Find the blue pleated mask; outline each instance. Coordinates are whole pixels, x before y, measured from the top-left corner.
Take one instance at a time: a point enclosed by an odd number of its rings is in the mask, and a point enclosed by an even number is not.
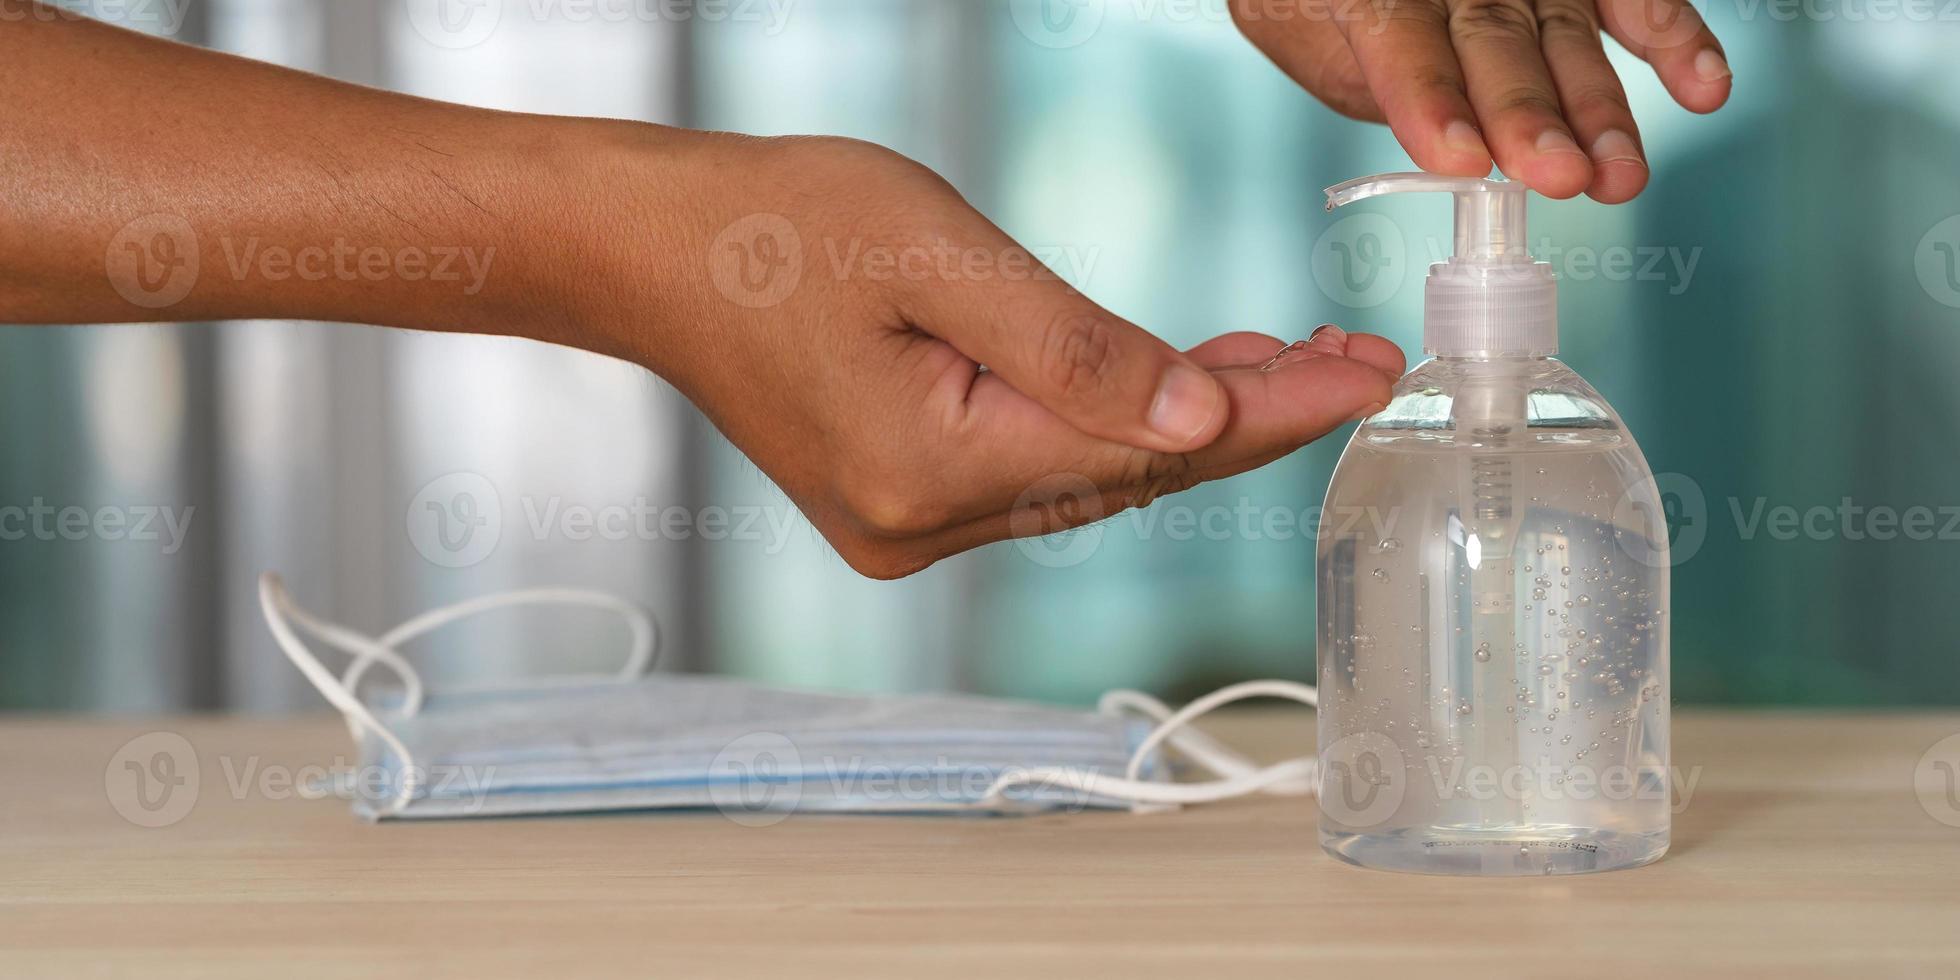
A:
[[[569,590],[537,590],[490,597],[428,613],[376,638],[322,620],[297,607],[275,576],[262,579],[260,602],[281,648],[345,718],[361,752],[357,770],[338,773],[332,787],[371,820],[712,807],[742,822],[769,823],[791,812],[906,813],[1015,813],[1088,808],[1135,808],[1167,802],[1155,797],[1171,790],[1147,719],[1117,706],[1091,712],[966,695],[857,696],[770,689],[732,679],[648,673],[657,652],[657,629],[644,610],[606,595]],[[528,680],[520,686],[429,692],[399,648],[424,632],[491,609],[524,604],[571,604],[611,610],[625,618],[634,640],[619,676]],[[340,676],[328,671],[300,634],[352,656],[351,665]],[[375,665],[394,675],[393,685],[376,678],[361,696],[362,678]]]

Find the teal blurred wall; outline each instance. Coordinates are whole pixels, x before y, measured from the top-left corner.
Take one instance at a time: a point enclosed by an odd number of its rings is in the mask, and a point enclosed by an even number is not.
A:
[[[789,507],[778,491],[665,388],[632,367],[575,351],[270,322],[212,327],[0,329],[0,504],[152,502],[198,508],[190,542],[171,555],[127,542],[0,542],[0,708],[287,710],[318,703],[268,642],[249,589],[261,568],[279,568],[321,610],[376,631],[430,604],[515,586],[565,583],[620,591],[659,610],[673,640],[665,667],[860,690],[962,689],[1085,703],[1109,687],[1139,687],[1175,699],[1249,676],[1313,676],[1313,518],[1346,432],[1259,472],[1192,491],[1076,535],[983,548],[896,584],[854,575],[806,525],[765,543],[513,541],[485,565],[454,569],[419,559],[402,531],[419,489],[446,472],[498,473],[506,498],[557,493],[577,502]],[[1960,704],[1960,396],[1945,375],[1960,357],[1960,14],[1812,0],[1792,20],[1756,0],[1704,3],[1737,75],[1732,105],[1705,119],[1674,107],[1644,66],[1615,49],[1654,167],[1653,186],[1633,205],[1533,201],[1533,246],[1561,272],[1565,357],[1624,413],[1660,476],[1676,525],[1673,650],[1677,700],[1743,704]],[[1410,164],[1386,130],[1339,118],[1292,85],[1236,34],[1219,1],[1081,0],[1071,34],[1044,34],[1040,0],[795,0],[782,21],[553,21],[512,0],[494,42],[455,51],[417,39],[396,0],[194,0],[177,37],[416,93],[540,111],[610,114],[759,133],[838,133],[883,142],[940,170],[989,215],[1091,297],[1181,345],[1240,328],[1300,338],[1324,320],[1387,335],[1418,357],[1422,271],[1450,232],[1441,200],[1376,201],[1339,222],[1322,211],[1322,186]],[[440,678],[545,670],[614,656],[608,625],[539,620],[467,631],[416,651]],[[1382,246],[1363,281],[1343,282],[1334,256],[1371,233]]]

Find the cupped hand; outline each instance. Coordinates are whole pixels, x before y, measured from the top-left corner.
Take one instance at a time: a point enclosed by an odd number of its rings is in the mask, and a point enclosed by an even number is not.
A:
[[[664,229],[652,270],[646,248],[618,250],[613,291],[595,305],[602,333],[639,338],[637,356],[692,399],[730,440],[782,488],[850,565],[868,576],[893,579],[986,543],[1081,525],[1178,490],[1261,466],[1385,404],[1404,359],[1393,343],[1328,327],[1294,347],[1260,333],[1228,333],[1183,353],[1089,300],[1028,254],[928,170],[874,145],[831,139],[765,140],[708,135],[652,155],[689,176],[665,180],[608,227]]]
[[[1649,175],[1641,138],[1622,85],[1601,44],[1602,29],[1633,54],[1648,62],[1673,98],[1688,110],[1704,113],[1718,109],[1730,95],[1731,74],[1720,44],[1687,0],[1233,0],[1233,14],[1243,33],[1294,79],[1336,110],[1357,119],[1387,123],[1419,168],[1439,174],[1487,176],[1493,161],[1504,174],[1549,197],[1566,198],[1584,192],[1604,203],[1627,202],[1645,188]]]

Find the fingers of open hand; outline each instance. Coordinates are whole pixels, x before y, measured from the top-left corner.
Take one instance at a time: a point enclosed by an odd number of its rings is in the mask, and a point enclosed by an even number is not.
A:
[[[1297,351],[1272,368],[1232,368],[1218,373],[1234,400],[1234,424],[1208,450],[1173,459],[1139,457],[1134,454],[1091,461],[1085,466],[1032,471],[1009,511],[976,520],[943,533],[934,544],[950,553],[1004,540],[1048,534],[1098,521],[1203,483],[1234,476],[1274,462],[1352,420],[1381,409],[1392,387],[1387,372],[1367,362],[1322,351]]]
[[[1191,453],[1157,453],[1086,436],[998,378],[984,374],[974,380],[962,408],[965,417],[928,465],[904,476],[888,474],[846,504],[857,533],[837,542],[841,554],[862,572],[881,578],[909,574],[945,556],[998,540],[1046,533],[1092,521],[1161,496],[1263,465],[1384,404],[1403,363],[1400,351],[1387,341],[1328,327],[1298,351],[1259,333],[1229,334],[1192,349],[1186,356],[1208,368],[1231,400],[1230,421],[1214,443]]]
[[[945,275],[906,295],[906,317],[922,331],[941,339],[1085,435],[1151,451],[1180,452],[1207,445],[1225,425],[1227,406],[1215,382],[1204,370],[1150,332],[1096,305],[1044,267],[1025,277]],[[961,221],[961,241],[997,255],[1026,251],[975,215]]]

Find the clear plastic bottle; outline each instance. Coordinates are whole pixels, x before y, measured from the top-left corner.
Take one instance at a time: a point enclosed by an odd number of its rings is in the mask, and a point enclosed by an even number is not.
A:
[[[1585,381],[1556,359],[1556,291],[1548,269],[1524,254],[1523,188],[1504,182],[1410,174],[1368,178],[1330,189],[1330,205],[1401,190],[1447,190],[1458,195],[1457,256],[1431,269],[1424,346],[1435,356],[1402,379],[1388,408],[1360,426],[1339,465],[1326,500],[1318,553],[1322,844],[1333,856],[1361,866],[1426,873],[1493,875],[1579,873],[1637,866],[1658,859],[1667,848],[1671,811],[1668,734],[1668,534],[1651,471],[1619,417]]]

